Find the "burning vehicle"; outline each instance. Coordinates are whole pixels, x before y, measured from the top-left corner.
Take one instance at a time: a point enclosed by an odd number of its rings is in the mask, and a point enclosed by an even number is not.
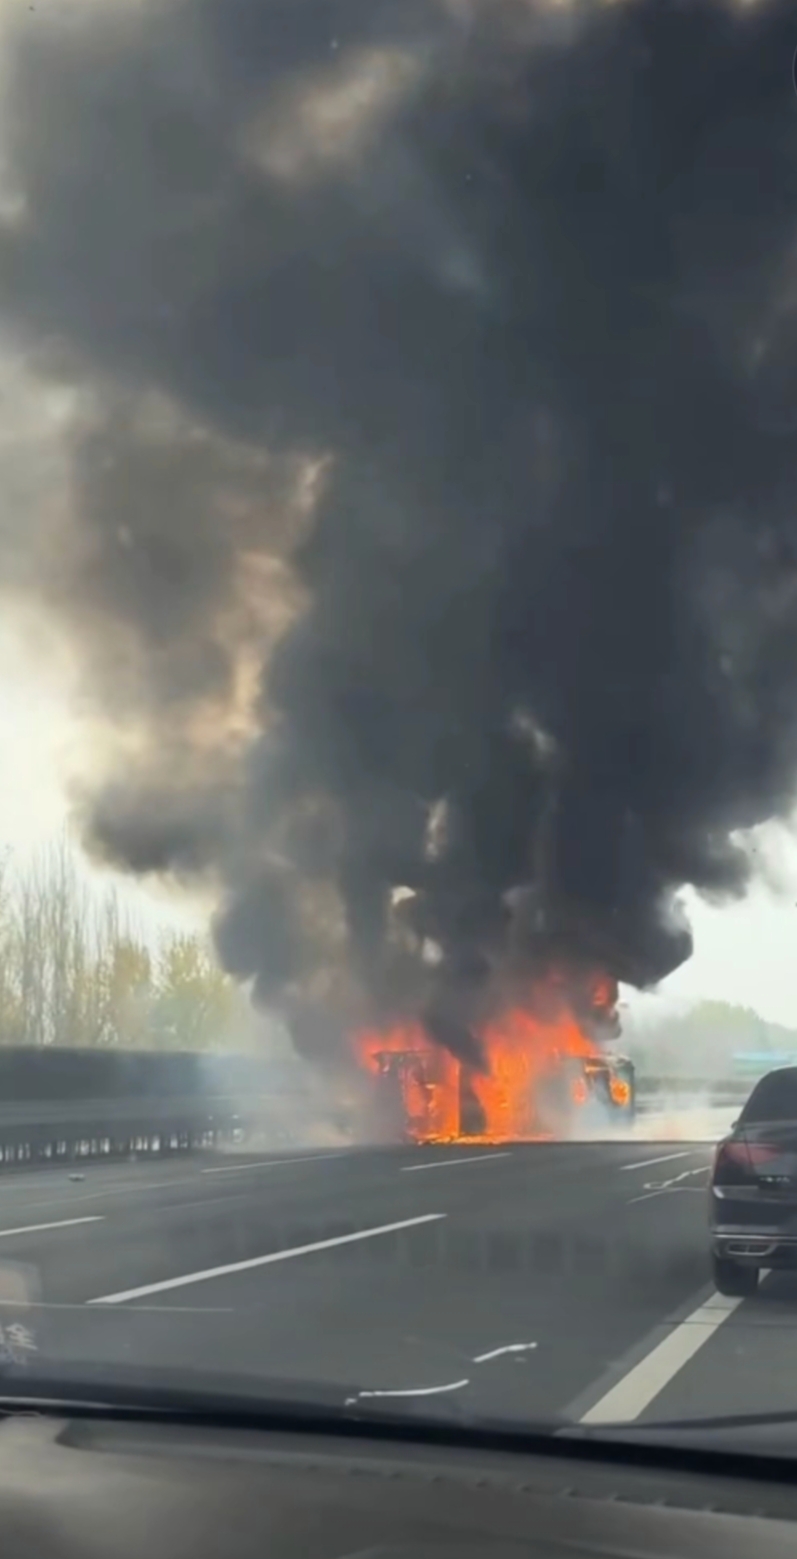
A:
[[[564,1138],[580,1130],[631,1122],[635,1112],[635,1082],[633,1062],[609,1050],[599,1036],[602,1025],[616,1029],[614,993],[605,981],[592,982],[591,1021],[577,1018],[558,981],[549,979],[523,1007],[514,1007],[487,1023],[477,1035],[468,1060],[435,1041],[422,1023],[398,1023],[389,1029],[361,1031],[353,1041],[354,1056],[373,1078],[374,1098],[382,1131],[395,1140],[423,1142],[465,1141],[486,1142]]]
[[[569,1058],[550,1065],[535,1092],[514,1100],[499,1087],[493,1089],[498,1105],[498,1125],[493,1127],[480,1099],[479,1084],[471,1069],[426,1045],[415,1049],[374,1050],[370,1053],[377,1090],[377,1106],[384,1124],[398,1140],[422,1143],[449,1141],[499,1141],[565,1138],[585,1129],[631,1123],[635,1115],[634,1064],[625,1058],[609,1056]],[[511,1129],[519,1111],[522,1118],[519,1130]]]

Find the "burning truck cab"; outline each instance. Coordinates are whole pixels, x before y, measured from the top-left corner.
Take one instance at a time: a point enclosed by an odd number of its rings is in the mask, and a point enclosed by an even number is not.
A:
[[[629,1124],[635,1114],[635,1077],[631,1060],[613,1055],[556,1055],[551,1056],[545,1065],[534,1069],[529,1081],[529,1093],[522,1103],[519,1125],[501,1134],[506,1138],[567,1138],[574,1134]],[[463,1135],[493,1137],[489,1121],[471,1108],[468,1122],[468,1094],[479,1102],[473,1078],[463,1077],[462,1119]]]
[[[544,1128],[558,1136],[567,1136],[581,1127],[598,1129],[624,1123],[629,1124],[635,1119],[635,1075],[633,1063],[627,1058],[609,1055],[574,1058],[560,1065],[544,1083],[540,1091],[539,1109]]]

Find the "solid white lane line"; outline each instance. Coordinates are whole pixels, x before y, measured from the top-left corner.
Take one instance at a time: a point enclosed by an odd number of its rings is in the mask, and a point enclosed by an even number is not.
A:
[[[101,1215],[93,1215],[36,1224],[32,1225],[0,1230],[0,1238],[45,1231],[63,1227],[67,1227],[105,1220]]]
[[[417,1164],[401,1166],[400,1172],[415,1172],[459,1165],[506,1157],[512,1154],[508,1151],[495,1152]]]
[[[658,1164],[668,1162],[694,1154],[698,1149],[686,1150],[647,1160],[627,1164],[620,1167],[620,1172],[624,1172],[651,1167]]]
[[[376,1237],[445,1218],[447,1213],[429,1213],[407,1219],[271,1253],[266,1255],[195,1272],[88,1300],[86,1304],[117,1304],[156,1293],[163,1292],[215,1278],[249,1270],[308,1254]]]
[[[742,1301],[714,1293],[694,1310],[684,1321],[677,1325],[636,1365],[581,1417],[581,1422],[587,1424],[602,1424],[634,1421],[710,1339],[719,1327],[737,1308]]]
[[[305,1163],[348,1157],[344,1149],[339,1152],[280,1158],[267,1161],[250,1162],[232,1165],[203,1168],[200,1172],[205,1175],[231,1173],[286,1166],[298,1163]]]

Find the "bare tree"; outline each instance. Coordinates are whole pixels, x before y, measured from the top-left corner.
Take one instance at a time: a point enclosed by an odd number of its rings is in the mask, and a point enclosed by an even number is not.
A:
[[[154,954],[138,926],[123,909],[115,887],[91,886],[84,880],[66,833],[24,867],[15,871],[9,855],[0,856],[0,1044],[92,1046],[107,1045],[195,1049],[222,1049],[237,1042],[248,1029],[248,1005],[239,989],[221,972],[206,941],[199,936],[171,933],[162,938]]]

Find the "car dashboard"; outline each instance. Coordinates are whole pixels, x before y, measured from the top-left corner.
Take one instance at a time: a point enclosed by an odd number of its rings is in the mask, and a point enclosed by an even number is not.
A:
[[[610,1444],[610,1460],[580,1459],[568,1449],[525,1455],[415,1442],[403,1435],[394,1443],[362,1437],[312,1434],[46,1414],[35,1410],[0,1421],[0,1526],[4,1556],[47,1559],[201,1559],[380,1559],[519,1559],[547,1555],[704,1559],[768,1559],[793,1554],[797,1535],[797,1492],[785,1461],[779,1476],[745,1477],[712,1474],[698,1454],[694,1471],[661,1466]]]

